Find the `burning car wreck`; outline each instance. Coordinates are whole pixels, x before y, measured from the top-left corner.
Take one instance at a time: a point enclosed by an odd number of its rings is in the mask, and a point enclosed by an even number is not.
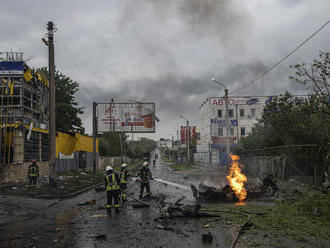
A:
[[[216,187],[212,185],[208,185],[205,181],[199,184],[198,189],[195,185],[191,185],[192,192],[195,199],[199,201],[239,201],[239,199],[236,195],[234,191],[229,184],[224,185],[220,185]],[[269,197],[273,196],[278,189],[275,179],[272,175],[269,175],[263,179],[262,184],[257,184],[249,183],[245,184],[245,188],[247,192],[247,199],[255,198],[264,197]]]
[[[247,177],[243,174],[240,168],[243,165],[238,164],[239,156],[235,155],[231,155],[232,163],[227,176],[227,184],[223,185],[219,184],[211,184],[206,180],[200,183],[197,188],[195,185],[191,185],[191,189],[193,193],[194,198],[199,201],[242,201],[247,198],[252,199],[250,198],[268,197],[273,196],[278,189],[275,178],[271,175],[266,176],[260,183],[244,183],[247,181]]]

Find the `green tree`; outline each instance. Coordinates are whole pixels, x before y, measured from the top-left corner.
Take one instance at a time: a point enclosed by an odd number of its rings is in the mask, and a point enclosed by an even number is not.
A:
[[[310,92],[316,97],[323,106],[322,111],[327,114],[330,114],[330,70],[330,52],[319,52],[319,58],[314,60],[311,64],[307,65],[306,63],[299,64],[289,67],[295,70],[294,76],[290,76],[290,78],[298,83],[305,85]]]
[[[110,146],[106,139],[105,139],[102,137],[100,137],[99,140],[99,152],[101,156],[109,156],[110,152]]]
[[[242,138],[236,152],[242,155],[248,153],[250,155],[281,155],[285,154],[288,158],[291,164],[297,167],[306,174],[313,174],[316,182],[320,182],[325,169],[329,163],[328,159],[329,153],[328,145],[330,141],[329,133],[330,129],[329,122],[324,122],[325,114],[321,111],[323,107],[319,102],[317,96],[313,95],[306,99],[298,97],[294,97],[287,92],[284,95],[274,98],[272,102],[265,108],[263,116],[256,126],[256,131],[245,138]],[[273,149],[275,147],[279,148]]]
[[[109,132],[107,132],[102,135],[102,138],[106,144],[104,142],[103,147],[105,149],[107,149],[107,152],[105,152],[106,156],[110,156],[112,157],[117,156],[121,156],[121,143],[122,141],[123,155],[127,155],[129,147],[128,148],[127,139],[127,135],[123,133]]]
[[[278,97],[274,97],[272,101],[265,107],[263,116],[256,126],[256,131],[245,138],[242,138],[236,151],[242,155],[246,154],[253,155],[278,155],[287,154],[290,164],[294,165],[307,174],[313,175],[316,183],[321,183],[325,171],[330,165],[329,157],[330,153],[329,149],[330,139],[330,87],[329,83],[330,75],[330,53],[320,52],[319,58],[308,65],[304,63],[291,66],[295,73],[289,78],[296,82],[305,85],[311,94],[306,98],[294,97],[288,92]]]
[[[75,95],[79,88],[79,84],[75,81],[69,77],[57,71],[55,73],[55,83],[56,113],[56,130],[64,132],[78,132],[84,134],[85,130],[82,125],[82,122],[78,115],[83,113],[83,108],[79,107],[77,102],[75,100]],[[48,69],[45,67],[43,67],[36,70],[44,76],[48,78]]]

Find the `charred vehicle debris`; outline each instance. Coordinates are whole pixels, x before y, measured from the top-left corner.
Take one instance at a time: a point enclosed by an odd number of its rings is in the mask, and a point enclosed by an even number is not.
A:
[[[198,185],[198,189],[195,185],[191,185],[191,189],[193,193],[194,198],[198,201],[207,201],[205,202],[214,201],[237,201],[239,200],[235,194],[232,188],[229,184],[221,185],[213,185],[208,183],[208,181],[203,181]],[[255,183],[246,183],[245,186],[247,193],[247,199],[266,197],[270,197],[274,195],[278,189],[275,178],[271,175],[269,175],[263,179],[261,183],[253,184]]]

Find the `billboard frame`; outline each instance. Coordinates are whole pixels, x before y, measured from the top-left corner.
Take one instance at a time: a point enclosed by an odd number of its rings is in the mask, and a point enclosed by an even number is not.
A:
[[[156,119],[155,112],[156,106],[154,102],[95,102],[96,106],[95,113],[94,117],[96,118],[95,122],[96,128],[96,135],[97,135],[109,132],[114,133],[154,133],[156,132],[155,123]],[[109,123],[109,131],[102,131],[98,130],[99,128],[99,111],[98,106],[100,105],[107,105],[111,108],[112,105],[151,105],[152,109],[151,111],[152,121],[152,130],[150,131],[143,130],[141,131],[134,130],[134,126],[135,128],[138,126],[131,125],[127,125],[130,126],[130,129],[124,130],[121,127],[121,130],[116,130],[114,124]],[[111,112],[110,114],[110,119],[111,117]],[[122,119],[120,121],[123,123]],[[111,122],[111,121],[112,120],[108,121]]]

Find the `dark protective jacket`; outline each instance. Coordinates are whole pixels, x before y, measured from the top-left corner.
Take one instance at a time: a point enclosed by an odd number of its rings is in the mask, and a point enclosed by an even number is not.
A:
[[[121,168],[120,173],[120,182],[121,184],[126,183],[127,183],[127,182],[129,175],[128,170],[125,168]]]
[[[33,163],[30,165],[29,165],[27,174],[29,178],[30,177],[38,177],[39,175],[39,167],[35,162]]]
[[[152,176],[151,172],[149,168],[145,166],[143,166],[142,169],[141,168],[139,175],[140,173],[141,183],[148,183],[149,181],[152,177]]]
[[[120,188],[120,179],[118,173],[112,171],[108,171],[106,176],[105,177],[105,187],[107,191],[114,190],[119,190]]]

